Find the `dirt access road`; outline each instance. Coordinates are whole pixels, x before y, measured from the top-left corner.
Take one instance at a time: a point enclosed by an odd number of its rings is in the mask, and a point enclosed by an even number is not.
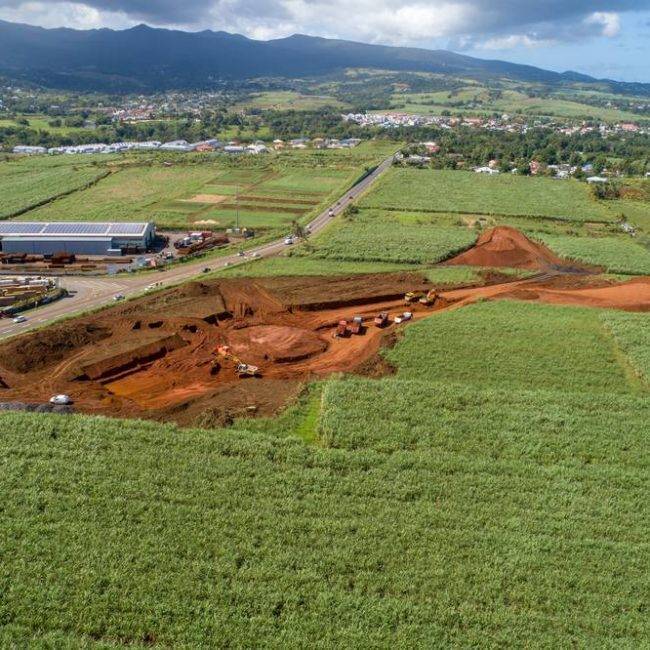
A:
[[[249,250],[245,259],[235,254],[209,261],[203,260],[171,267],[165,274],[145,273],[134,277],[112,278],[66,278],[61,284],[71,292],[70,297],[25,313],[29,321],[19,324],[13,323],[11,319],[0,320],[0,339],[30,330],[62,317],[97,308],[109,303],[117,292],[127,297],[139,294],[153,282],[160,282],[162,286],[169,286],[196,277],[208,263],[214,271],[229,265],[248,263],[256,252],[259,258],[275,256],[287,248],[283,238]],[[393,155],[385,160],[371,173],[346,192],[338,201],[329,206],[308,224],[311,233],[316,234],[325,228],[330,221],[330,210],[337,216],[372,185],[392,165]]]

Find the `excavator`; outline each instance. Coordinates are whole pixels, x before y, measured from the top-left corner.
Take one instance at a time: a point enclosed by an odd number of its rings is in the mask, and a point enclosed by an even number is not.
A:
[[[411,291],[405,294],[404,299],[404,305],[410,305],[415,303],[419,303],[425,306],[433,306],[438,298],[437,290],[433,289],[426,293],[419,291]]]
[[[242,362],[237,356],[233,354],[228,345],[219,345],[216,349],[216,354],[224,359],[229,361],[233,364],[235,372],[239,378],[260,376],[260,369],[256,366]],[[218,363],[215,358],[214,364]]]
[[[409,305],[413,304],[419,301],[423,296],[424,298],[424,293],[420,291],[410,291],[405,294],[404,299],[404,304]]]
[[[433,306],[438,298],[439,298],[438,294],[435,289],[431,289],[427,294],[419,298],[419,303],[425,306]]]

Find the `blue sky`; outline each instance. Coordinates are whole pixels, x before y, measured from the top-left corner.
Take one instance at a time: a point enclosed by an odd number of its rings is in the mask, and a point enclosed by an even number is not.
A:
[[[497,58],[558,71],[575,70],[599,78],[608,78],[626,81],[650,82],[650,11],[638,11],[623,15],[620,19],[620,32],[614,37],[595,37],[572,41],[559,41],[547,45],[533,46],[517,46],[510,48],[489,50],[481,49],[472,49],[463,53],[485,58]]]
[[[299,33],[385,44],[450,49],[484,58],[498,58],[560,71],[574,70],[595,76],[650,83],[650,0],[69,0],[0,0],[0,19],[51,27],[63,26],[84,29],[103,27],[126,28],[142,22],[155,26],[189,30],[220,29],[262,39],[273,38]]]

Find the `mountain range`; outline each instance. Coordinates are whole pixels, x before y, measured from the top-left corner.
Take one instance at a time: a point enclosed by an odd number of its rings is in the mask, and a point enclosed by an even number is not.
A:
[[[0,21],[0,75],[10,79],[32,82],[48,88],[79,90],[144,92],[175,89],[205,88],[217,81],[235,81],[263,77],[301,78],[335,74],[349,68],[363,68],[399,71],[439,73],[480,79],[501,78],[557,85],[572,83],[601,84],[614,92],[650,95],[650,84],[628,83],[597,79],[573,72],[558,73],[534,67],[495,60],[484,60],[447,51],[376,45],[301,35],[266,41],[253,40],[240,35],[214,31],[190,32],[153,28],[143,25],[124,30],[99,29],[93,30],[51,29]]]

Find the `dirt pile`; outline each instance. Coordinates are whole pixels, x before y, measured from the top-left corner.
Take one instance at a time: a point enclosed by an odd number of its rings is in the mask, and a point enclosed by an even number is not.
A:
[[[31,336],[17,338],[2,346],[2,366],[8,370],[23,373],[42,369],[53,365],[67,357],[70,352],[86,345],[99,343],[111,336],[111,329],[107,326],[90,323],[69,323],[43,330]]]
[[[532,241],[515,228],[500,226],[486,231],[481,234],[475,246],[446,262],[445,264],[490,267],[505,267],[529,270],[539,270],[558,269],[570,267],[575,269],[576,265],[555,255],[552,251],[543,245]]]
[[[327,349],[327,342],[315,332],[301,328],[286,326],[260,325],[232,331],[227,338],[228,343],[235,354],[244,355],[254,363],[270,360],[277,363],[284,363],[306,359],[323,352]]]

